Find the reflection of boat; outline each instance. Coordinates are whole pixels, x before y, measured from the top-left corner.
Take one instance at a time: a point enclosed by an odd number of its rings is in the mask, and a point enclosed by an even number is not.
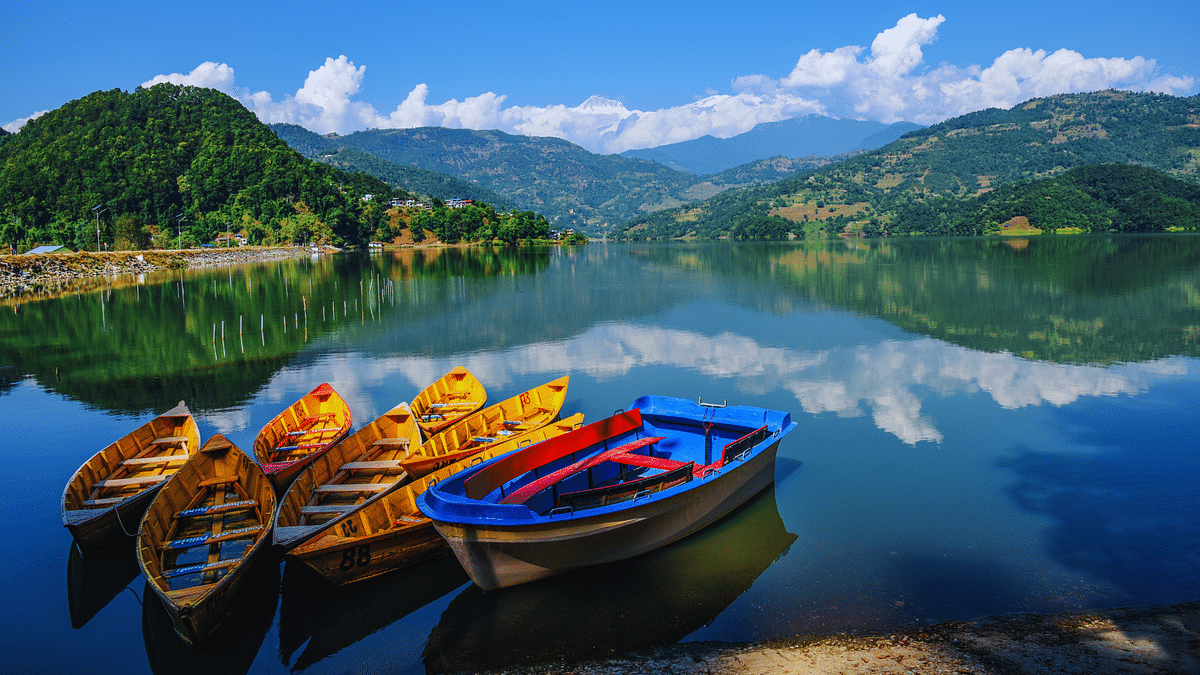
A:
[[[280,564],[277,556],[265,555],[256,559],[247,572],[245,582],[231,603],[229,619],[213,632],[210,640],[193,646],[185,644],[175,632],[171,618],[160,603],[152,601],[153,591],[149,582],[145,586],[142,619],[143,638],[150,668],[157,675],[245,675],[257,656],[274,617],[280,590]]]
[[[409,448],[422,445],[421,434],[407,403],[401,403],[314,459],[292,482],[280,502],[273,534],[274,545],[289,547],[311,535],[324,524],[369,499],[373,498],[406,479],[399,459],[409,454]]]
[[[403,463],[404,469],[414,478],[421,477],[435,470],[476,454],[491,444],[516,438],[522,434],[537,430],[557,418],[565,399],[569,376],[563,376],[482,410],[462,419],[429,439]]]
[[[67,593],[72,627],[78,629],[87,624],[98,612],[104,608],[140,574],[133,547],[111,547],[101,555],[83,556],[78,546],[72,543],[67,566]]]
[[[646,396],[635,401],[632,409],[531,447],[507,454],[433,485],[417,502],[422,512],[431,519],[475,583],[486,590],[515,585],[581,567],[620,560],[644,553],[703,529],[772,483],[778,441],[795,427],[788,413],[747,406],[718,407],[678,398]]]
[[[177,633],[191,645],[208,635],[229,614],[231,603],[251,561],[264,548],[268,549],[276,504],[273,486],[257,464],[227,439],[217,433],[166,484],[144,515],[138,535],[138,562],[148,582],[172,618]]]
[[[429,519],[422,515],[415,505],[416,498],[431,485],[473,465],[517,448],[561,435],[582,425],[583,413],[578,413],[565,420],[554,422],[539,429],[487,447],[480,453],[437,470],[423,477],[390,490],[321,526],[319,531],[289,551],[288,556],[304,563],[336,584],[344,584],[374,577],[448,550]]]
[[[382,576],[360,584],[333,586],[304,566],[287,564],[284,571],[278,625],[280,660],[294,672],[304,670],[379,631],[469,582],[461,567],[452,556],[442,556],[420,562],[401,573]]]
[[[481,382],[464,367],[459,366],[429,385],[413,400],[411,408],[424,432],[431,436],[443,430],[458,421],[483,407],[486,401],[486,392]]]
[[[708,529],[686,539],[635,558],[487,593],[473,585],[463,590],[449,605],[426,642],[424,661],[427,673],[480,672],[540,663],[566,664],[679,641],[709,623],[744,593],[771,564],[787,551],[797,536],[786,531],[776,506],[775,491],[772,486]]]
[[[327,383],[322,383],[280,413],[260,430],[253,444],[254,456],[277,489],[283,490],[310,461],[343,438],[352,427],[352,416],[349,407],[337,392]]]
[[[122,533],[128,536],[136,534],[138,521],[158,490],[199,447],[199,432],[189,410],[182,401],[177,406],[139,427],[94,455],[77,470],[65,487],[62,502],[62,521],[84,552],[100,547]]]

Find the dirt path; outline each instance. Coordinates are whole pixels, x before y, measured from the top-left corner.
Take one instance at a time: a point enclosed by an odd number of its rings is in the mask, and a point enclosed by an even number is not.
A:
[[[818,636],[758,645],[683,643],[602,661],[505,671],[511,675],[553,674],[630,675],[669,673],[673,675],[774,674],[782,675],[947,674],[1012,675],[1074,674],[1101,675],[1157,673],[1200,673],[1200,602],[1175,605],[1047,615],[1020,614],[963,622],[947,622],[878,635],[842,635]]]

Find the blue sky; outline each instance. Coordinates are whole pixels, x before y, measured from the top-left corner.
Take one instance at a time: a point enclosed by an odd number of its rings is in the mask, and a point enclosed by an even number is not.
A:
[[[13,131],[26,119],[98,90],[126,90],[163,80],[218,88],[237,98],[266,122],[295,122],[321,133],[348,133],[368,127],[440,126],[501,129],[511,133],[563,137],[596,152],[615,152],[710,135],[726,138],[766,122],[812,113],[885,121],[908,120],[926,124],[987,106],[1009,107],[1034,96],[1113,87],[1193,96],[1200,88],[1200,2],[1076,3],[1028,2],[710,2],[664,3],[615,1],[582,5],[564,2],[198,3],[126,2],[88,3],[0,0],[0,124]]]

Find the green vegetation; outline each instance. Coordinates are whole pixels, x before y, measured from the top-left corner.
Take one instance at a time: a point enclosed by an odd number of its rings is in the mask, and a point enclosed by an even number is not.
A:
[[[986,197],[993,191],[1015,183],[1059,176],[1077,167],[1132,164],[1157,170],[1182,181],[1200,182],[1200,99],[1114,91],[1037,98],[1008,110],[988,109],[910,133],[885,147],[766,186],[727,191],[699,205],[666,210],[631,221],[616,236],[633,239],[712,238],[731,235],[743,218],[765,214],[789,219],[794,233],[868,236],[978,234],[997,225],[998,206],[1010,197]],[[1089,231],[1103,230],[1142,231],[1159,215],[1187,213],[1179,203],[1181,191],[1155,178],[1139,178],[1146,187],[1165,190],[1161,197],[1125,201],[1123,207],[1106,201],[1120,192],[1108,182],[1121,179],[1101,172],[1080,180],[1098,185],[1087,201],[1069,196],[1067,208],[1057,210],[1055,227],[1083,226]],[[994,201],[997,206],[985,222],[976,212]],[[1047,185],[1046,190],[1066,190],[1065,184]]]
[[[414,212],[409,224],[416,238],[422,236],[424,231],[430,231],[441,242],[451,244],[466,242],[490,242],[496,239],[507,245],[516,245],[519,241],[544,240],[550,236],[550,226],[544,217],[530,211],[501,214],[486,204],[472,205],[451,209],[439,204],[441,200],[435,200],[433,209]]]

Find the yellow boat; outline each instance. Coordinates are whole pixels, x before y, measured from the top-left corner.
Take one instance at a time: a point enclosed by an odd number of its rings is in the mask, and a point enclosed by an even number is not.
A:
[[[316,531],[324,524],[407,479],[399,460],[422,443],[421,431],[407,403],[400,403],[315,459],[297,476],[281,499],[272,539],[276,546],[289,547]]]
[[[424,476],[435,470],[476,454],[494,443],[511,439],[538,429],[556,419],[564,402],[568,383],[567,375],[474,413],[432,437],[402,461],[402,467],[414,479]]]
[[[431,436],[440,432],[467,416],[481,409],[486,402],[486,392],[481,382],[462,366],[455,368],[428,386],[412,401],[411,408],[426,436]]]
[[[89,551],[100,547],[122,534],[130,537],[135,536],[140,518],[158,490],[196,451],[200,444],[198,428],[186,405],[181,401],[177,406],[144,424],[95,454],[79,468],[65,486],[61,507],[62,522],[69,530],[82,551]]]
[[[582,426],[584,414],[578,413],[563,420],[549,424],[533,432],[486,447],[478,454],[441,468],[424,477],[394,488],[319,526],[316,532],[290,550],[286,555],[301,562],[334,583],[340,585],[371,578],[449,550],[428,519],[416,508],[415,499],[431,485],[469,467],[518,448],[541,442]]]
[[[176,632],[187,644],[196,644],[213,631],[226,616],[239,584],[254,557],[269,544],[276,506],[274,487],[258,465],[225,437],[217,433],[166,484],[146,511],[138,533],[137,556],[142,572],[173,621]]]
[[[346,436],[352,425],[352,414],[344,399],[327,383],[323,383],[284,410],[261,429],[253,444],[254,456],[277,489],[283,491],[309,462]]]

